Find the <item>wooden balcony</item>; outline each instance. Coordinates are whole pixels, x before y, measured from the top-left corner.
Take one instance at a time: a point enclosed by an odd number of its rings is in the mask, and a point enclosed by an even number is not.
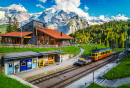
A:
[[[31,36],[24,36],[24,38],[31,38]]]

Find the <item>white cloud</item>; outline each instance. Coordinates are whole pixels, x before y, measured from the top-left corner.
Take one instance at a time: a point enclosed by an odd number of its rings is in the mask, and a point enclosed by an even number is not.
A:
[[[44,3],[48,0],[37,0]]]
[[[87,11],[89,8],[85,5],[84,9]]]
[[[5,8],[10,9],[20,11],[28,11],[21,5],[11,4],[13,5],[11,5]]]
[[[36,4],[36,7],[39,7],[43,9],[46,8],[40,4]]]
[[[80,0],[55,0],[56,5],[54,5],[54,8],[61,10],[63,10],[68,13],[71,12],[75,12],[76,13],[81,17],[87,17],[90,15],[82,10],[83,9],[77,8],[79,7],[81,3],[80,4]]]
[[[122,14],[118,14],[116,17],[114,16],[111,17],[115,20],[123,20],[124,21],[129,19],[127,16],[126,18],[124,14],[120,15]]]
[[[5,17],[5,12],[4,11],[0,11],[0,19],[6,18]]]

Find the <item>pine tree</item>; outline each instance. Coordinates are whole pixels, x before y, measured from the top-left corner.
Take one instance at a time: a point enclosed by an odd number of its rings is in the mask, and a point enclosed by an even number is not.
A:
[[[9,20],[6,31],[8,34],[8,32],[12,32],[12,26],[13,28],[12,22],[13,24],[11,17],[8,16],[8,22]]]
[[[14,17],[13,20],[13,30],[11,31],[17,31],[17,30],[19,26],[19,25],[18,21],[16,17]]]

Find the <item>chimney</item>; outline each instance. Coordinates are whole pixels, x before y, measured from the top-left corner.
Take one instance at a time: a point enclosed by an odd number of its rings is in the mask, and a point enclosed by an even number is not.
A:
[[[61,31],[61,35],[62,37],[62,33]]]

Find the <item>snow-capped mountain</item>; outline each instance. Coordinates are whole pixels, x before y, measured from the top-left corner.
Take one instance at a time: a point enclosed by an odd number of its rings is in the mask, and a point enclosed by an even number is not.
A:
[[[120,14],[116,16],[106,17],[103,15],[98,16],[100,17],[92,17],[88,16],[85,18],[81,18],[77,13],[69,11],[69,12],[62,10],[57,9],[52,7],[53,8],[49,8],[43,11],[43,12],[31,14],[27,12],[27,11],[22,5],[18,5],[15,4],[11,5],[7,7],[0,7],[0,24],[6,24],[8,21],[8,16],[9,16],[13,19],[15,17],[17,18],[20,23],[21,21],[21,25],[23,25],[33,20],[36,20],[42,22],[47,23],[48,28],[54,29],[62,32],[66,34],[69,34],[74,32],[78,30],[79,29],[84,28],[90,25],[92,25],[99,24],[99,25],[104,23],[107,22],[114,20],[128,20],[128,17],[125,17],[125,15],[122,15]]]
[[[37,14],[33,14],[29,19],[22,22],[22,24],[25,24],[30,21],[35,20],[42,22],[43,22],[47,23],[48,27],[48,28],[57,30],[66,34],[69,34],[74,32],[81,28],[87,27],[88,25],[87,21],[86,21],[82,18],[77,15],[76,13],[72,12],[68,13],[62,10],[56,11],[55,9],[51,8],[49,9],[48,9],[44,11],[41,13]]]
[[[27,12],[25,8],[20,6],[21,5],[16,5],[14,4],[8,7],[0,7],[0,24],[6,24],[8,21],[7,17],[8,18],[9,15],[12,19],[15,17],[19,20],[17,21],[21,21],[20,22],[24,20],[26,20],[30,18],[30,14],[28,13]]]

